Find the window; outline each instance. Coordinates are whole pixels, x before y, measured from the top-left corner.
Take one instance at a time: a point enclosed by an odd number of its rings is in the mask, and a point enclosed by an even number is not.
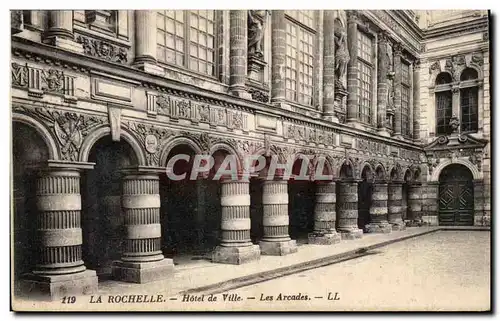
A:
[[[372,121],[372,103],[373,99],[372,95],[373,91],[372,85],[373,77],[373,48],[372,39],[366,34],[358,30],[358,36],[357,40],[358,44],[358,57],[357,61],[358,69],[358,104],[359,106],[358,117],[362,122],[370,124]]]
[[[445,91],[436,93],[437,119],[437,126],[436,130],[438,135],[445,135],[449,134],[449,123],[452,116],[452,95],[451,91]]]
[[[405,137],[410,137],[410,95],[411,91],[410,72],[410,65],[402,61],[401,67],[402,65],[402,75],[401,98],[401,119],[402,123],[401,125],[402,135]]]
[[[286,65],[285,80],[286,88],[285,92],[287,100],[294,101],[309,106],[313,106],[313,72],[314,50],[314,39],[313,20],[314,10],[304,10],[302,11],[286,11],[287,18],[286,27]]]
[[[478,90],[477,83],[471,81],[478,80],[478,75],[477,71],[471,68],[466,68],[462,73],[460,77],[461,82],[460,97],[461,123],[461,130],[464,132],[477,132],[478,128]]]
[[[460,90],[461,104],[461,124],[463,132],[476,132],[478,129],[478,87],[471,87]]]
[[[164,10],[157,12],[157,59],[161,62],[173,64],[187,68],[194,71],[212,76],[215,76],[216,71],[215,60],[215,38],[216,34],[215,19],[215,10],[197,10],[193,11],[185,10]]]
[[[436,135],[447,135],[451,133],[451,130],[449,126],[449,123],[452,116],[452,96],[451,85],[452,79],[450,74],[446,72],[442,72],[437,75],[435,82],[436,87],[435,91],[436,103]]]

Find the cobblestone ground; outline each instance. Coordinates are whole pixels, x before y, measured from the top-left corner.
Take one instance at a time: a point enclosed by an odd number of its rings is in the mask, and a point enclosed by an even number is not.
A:
[[[396,310],[464,310],[490,310],[490,232],[472,231],[440,231],[431,234],[396,243],[375,250],[363,257],[242,288],[235,290],[243,297],[256,297],[252,307],[264,309],[293,310],[314,309],[335,311]],[[307,295],[311,300],[276,302],[279,293],[296,297]],[[259,299],[273,296],[273,301],[263,301]],[[330,291],[330,298],[335,298],[335,292],[340,300],[327,300]]]

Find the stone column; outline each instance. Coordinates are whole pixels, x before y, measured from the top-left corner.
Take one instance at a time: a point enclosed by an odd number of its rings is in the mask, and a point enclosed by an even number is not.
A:
[[[259,246],[251,243],[250,234],[251,225],[250,214],[250,204],[249,183],[248,179],[234,180],[225,179],[221,181],[221,205],[222,209],[221,224],[221,241],[220,245],[216,247],[212,257],[212,261],[217,263],[236,264],[241,264],[255,260],[260,259],[260,251]]]
[[[286,23],[284,10],[273,10],[271,18],[272,38],[271,44],[272,56],[272,60],[271,103],[279,105],[285,101],[285,71],[286,49]]]
[[[402,219],[402,191],[403,181],[394,181],[389,183],[388,194],[388,212],[389,222],[392,226],[392,229],[396,231],[403,230],[405,229],[405,225]]]
[[[139,69],[154,74],[162,74],[162,69],[157,64],[157,59],[156,54],[157,50],[156,27],[157,12],[154,10],[135,10],[135,56],[133,65]]]
[[[460,103],[460,91],[459,84],[454,84],[452,88],[452,115],[458,118],[461,123]]]
[[[43,42],[54,46],[59,47],[73,51],[83,53],[83,49],[82,45],[77,43],[74,41],[73,26],[73,10],[49,10],[49,27],[45,34],[44,33]]]
[[[401,60],[402,50],[402,44],[396,43],[393,48],[394,52],[394,73],[395,71],[394,78],[394,107],[395,111],[394,118],[394,131],[393,135],[397,137],[402,137],[402,126],[401,103],[401,94],[402,72],[402,64]]]
[[[332,244],[339,243],[342,237],[335,231],[336,219],[336,187],[335,182],[319,181],[316,186],[316,200],[314,212],[314,232],[309,234],[309,244],[316,244],[327,245]]]
[[[387,182],[383,181],[377,181],[373,183],[372,200],[370,210],[370,224],[366,225],[366,229],[368,233],[390,233],[392,230],[391,226],[388,221],[388,186]]]
[[[357,91],[358,87],[358,72],[357,61],[358,49],[357,44],[358,22],[358,13],[354,9],[347,12],[348,25],[347,32],[348,48],[350,56],[347,73],[347,89],[348,93],[347,104],[347,123],[355,123],[359,122],[358,115],[358,95]]]
[[[408,219],[411,220],[421,220],[422,215],[421,210],[422,212],[421,188],[421,184],[419,183],[413,183],[408,185],[408,209],[409,207],[408,215]]]
[[[388,82],[389,62],[387,57],[388,53],[387,47],[389,39],[387,32],[384,31],[378,34],[378,61],[377,84],[378,85],[377,92],[377,130],[380,135],[386,136],[390,136],[390,135],[386,127],[387,111],[386,113],[388,98]]]
[[[358,218],[358,182],[353,179],[349,180],[337,181],[338,187],[337,207],[338,223],[338,227],[337,229],[341,234],[342,239],[352,239],[361,238],[363,234],[362,230],[358,228],[357,222]]]
[[[122,180],[122,209],[124,217],[125,234],[124,239],[124,250],[121,260],[117,262],[113,268],[113,275],[116,279],[127,282],[140,283],[145,283],[166,278],[173,269],[173,260],[165,259],[162,253],[161,248],[160,202],[159,187],[159,178],[157,173],[137,172],[139,173],[126,173]]]
[[[335,10],[324,10],[323,15],[323,33],[324,37],[323,58],[323,119],[338,122],[339,120],[334,116],[335,96],[335,37],[334,33],[335,17]]]
[[[263,183],[263,196],[262,200],[263,206],[263,224],[264,234],[261,242],[259,243],[262,255],[276,255],[281,256],[297,252],[296,240],[290,240],[289,232],[288,199],[288,182],[284,180],[265,180]]]
[[[413,140],[418,142],[420,139],[420,79],[419,75],[420,71],[420,60],[416,60],[413,66],[413,124]]]
[[[68,295],[87,295],[97,292],[97,279],[96,272],[92,270],[87,270],[82,259],[82,230],[80,225],[81,217],[80,173],[77,169],[71,168],[67,169],[53,168],[41,172],[36,184],[37,207],[38,211],[37,222],[38,227],[37,234],[37,239],[39,247],[39,259],[33,271],[23,282],[24,292],[33,295],[49,296],[53,301]]]
[[[248,44],[247,39],[247,10],[231,10],[230,13],[230,87],[229,89],[232,94],[241,97],[251,99],[251,95],[246,92],[245,88],[247,65]]]

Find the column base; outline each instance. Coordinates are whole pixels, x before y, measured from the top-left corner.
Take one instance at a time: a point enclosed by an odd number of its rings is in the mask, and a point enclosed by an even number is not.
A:
[[[297,252],[297,246],[295,240],[289,240],[287,241],[261,241],[259,244],[262,256],[263,255],[283,256]]]
[[[308,242],[309,244],[322,245],[330,245],[338,243],[341,241],[341,235],[335,232],[336,233],[327,233],[323,234],[311,233],[308,236]]]
[[[98,279],[95,271],[91,270],[86,270],[82,272],[71,274],[45,276],[47,275],[28,274],[21,282],[21,291],[23,295],[27,295],[30,298],[38,298],[44,300],[50,300],[55,301],[69,295],[79,296],[97,293],[98,287]]]
[[[80,53],[84,53],[84,51],[83,47],[81,43],[78,43],[71,39],[64,38],[57,36],[53,36],[55,37],[49,37],[44,40],[44,43],[47,43],[56,47],[67,49],[71,51]]]
[[[352,240],[362,238],[363,234],[363,230],[362,230],[358,228],[351,228],[353,229],[339,230],[339,231],[342,240]]]
[[[379,128],[378,130],[377,128],[377,132],[380,136],[389,137],[391,136],[387,129],[383,128]]]
[[[230,93],[234,96],[245,99],[252,99],[252,95],[244,90],[235,90],[230,89]]]
[[[133,283],[146,283],[168,278],[173,273],[174,265],[172,259],[162,259],[162,260],[150,262],[132,262],[116,261],[112,269],[113,271],[113,278],[116,280]]]
[[[330,114],[324,114],[322,118],[327,121],[329,121],[335,123],[339,123],[339,119],[334,115]]]
[[[422,221],[428,225],[431,226],[437,226],[439,225],[438,218],[437,216],[423,215],[422,217]]]
[[[258,245],[253,244],[248,246],[235,247],[217,246],[212,255],[212,262],[216,263],[231,264],[238,265],[257,260],[260,258],[260,249]]]
[[[164,76],[165,73],[163,68],[155,64],[148,62],[138,62],[133,64],[134,67],[147,73],[155,75]]]
[[[395,231],[401,231],[406,230],[406,224],[402,221],[400,222],[390,223],[392,226],[392,230]]]
[[[393,229],[391,225],[387,222],[383,222],[381,223],[371,223],[366,225],[365,228],[367,233],[391,233]]]

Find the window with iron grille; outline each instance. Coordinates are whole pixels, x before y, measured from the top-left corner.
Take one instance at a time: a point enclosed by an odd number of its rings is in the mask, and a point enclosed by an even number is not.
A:
[[[163,10],[157,12],[157,59],[161,62],[178,65],[200,73],[215,76],[216,72],[216,23],[216,14],[215,10]]]
[[[401,125],[402,135],[405,137],[410,137],[410,95],[411,91],[410,72],[410,67],[408,63],[402,62],[401,67],[402,65],[402,77],[401,100],[401,119],[402,123]]]
[[[309,106],[313,106],[313,75],[314,45],[315,30],[313,29],[314,19],[314,10],[303,10],[301,11],[286,11],[286,49],[285,94],[287,100],[294,101]]]
[[[441,92],[436,92],[436,103],[437,109],[436,107],[437,112],[436,117],[436,127],[437,135],[446,135],[450,133],[449,124],[450,120],[452,116],[452,95],[451,91],[445,91]]]
[[[476,132],[478,129],[478,87],[471,87],[469,88],[465,88],[460,90],[461,109],[461,130],[464,132]]]
[[[358,119],[362,122],[370,124],[372,121],[372,103],[373,99],[372,94],[373,90],[372,86],[373,82],[373,48],[372,39],[366,34],[358,30],[358,36],[357,40],[358,46],[358,55],[357,59],[358,71],[358,86],[357,90],[358,94],[358,104],[359,108],[358,115]]]

